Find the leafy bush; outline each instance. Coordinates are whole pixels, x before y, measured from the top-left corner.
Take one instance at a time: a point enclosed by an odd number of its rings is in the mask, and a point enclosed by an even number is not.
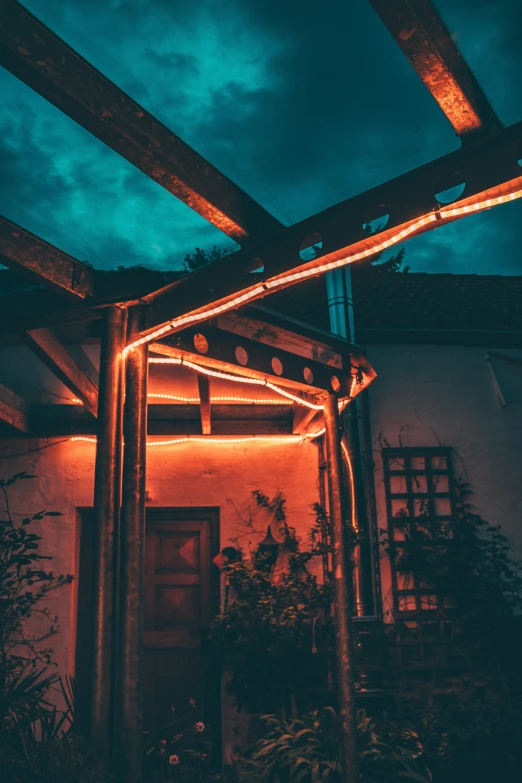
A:
[[[57,575],[43,568],[43,562],[52,559],[39,553],[40,536],[30,531],[31,524],[47,517],[62,516],[58,511],[40,511],[22,520],[18,526],[14,522],[9,507],[8,489],[18,481],[35,479],[23,471],[9,480],[0,480],[0,491],[4,497],[4,508],[0,522],[0,735],[2,740],[0,751],[9,745],[11,734],[32,736],[35,721],[51,706],[46,698],[49,688],[58,682],[57,675],[49,672],[51,650],[44,643],[57,632],[57,618],[51,616],[41,601],[53,590],[61,587],[73,580],[71,575]],[[47,623],[39,634],[30,633],[27,626],[29,619],[37,615]]]
[[[51,517],[61,516],[60,512],[42,510],[15,524],[9,506],[8,489],[17,482],[36,478],[24,472],[6,480],[0,480],[0,493],[5,498],[0,520],[0,780],[12,783],[99,783],[110,779],[80,740],[72,734],[74,714],[71,681],[63,682],[55,672],[50,671],[52,650],[45,643],[58,632],[57,620],[42,603],[50,592],[71,582],[72,575],[56,575],[44,568],[44,561],[51,560],[39,552],[41,537],[30,530],[32,523]],[[60,711],[48,700],[50,688],[58,690],[66,706]],[[39,633],[30,631],[37,626],[28,622],[36,617],[45,622]]]
[[[98,762],[79,737],[71,735],[64,738],[56,737],[50,741],[38,741],[34,738],[27,741],[23,751],[14,756],[8,758],[4,755],[0,762],[0,779],[8,783],[107,783],[113,778]]]
[[[522,575],[520,563],[512,558],[510,545],[498,525],[493,526],[476,513],[471,502],[472,489],[464,480],[456,483],[456,514],[452,519],[441,521],[430,517],[427,508],[421,507],[416,519],[416,536],[410,536],[406,524],[400,554],[395,559],[395,565],[404,577],[421,576],[424,585],[435,595],[442,596],[448,607],[444,615],[445,627],[451,627],[450,650],[454,664],[452,672],[439,673],[424,680],[419,676],[412,682],[412,672],[387,669],[388,687],[394,692],[397,711],[405,725],[413,725],[420,736],[436,782],[455,783],[467,778],[477,783],[498,779],[506,783],[519,780],[522,757],[522,675],[520,669],[522,650]],[[384,546],[389,551],[388,531],[383,531]],[[395,627],[391,624],[389,630],[392,635]]]
[[[328,651],[330,644],[328,629],[331,625],[330,609],[331,587],[329,583],[321,584],[309,568],[313,560],[326,554],[327,546],[324,542],[325,517],[320,508],[315,506],[315,523],[310,527],[308,547],[304,548],[295,531],[286,521],[284,497],[280,494],[271,499],[257,490],[254,494],[257,504],[271,511],[279,527],[278,534],[280,540],[278,565],[274,568],[260,548],[248,560],[243,553],[232,549],[236,556],[227,559],[223,568],[228,585],[229,598],[222,613],[215,619],[210,632],[210,640],[231,673],[230,689],[236,698],[240,709],[245,708],[250,712],[295,710],[295,698],[303,689],[303,683],[317,675],[321,662],[320,652]]]
[[[259,740],[248,758],[239,764],[239,777],[262,780],[268,783],[342,783],[344,778],[340,759],[338,718],[335,710],[330,706],[319,711],[310,712],[299,719],[285,721],[273,715],[263,716],[262,721],[266,724],[267,734],[263,739]],[[378,734],[375,724],[361,709],[358,713],[358,759],[360,779],[364,783],[399,783],[403,780],[414,780],[420,783],[429,783],[431,776],[422,761],[423,749],[417,735],[410,731],[401,732],[383,723]]]

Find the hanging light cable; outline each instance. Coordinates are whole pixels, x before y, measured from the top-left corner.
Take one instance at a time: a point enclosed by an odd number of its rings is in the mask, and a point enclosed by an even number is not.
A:
[[[267,387],[279,394],[299,404],[314,410],[322,410],[323,405],[310,402],[281,388],[267,380],[259,379],[241,375],[241,376],[210,369],[204,366],[185,359],[174,357],[164,357],[160,358],[150,358],[148,363],[157,364],[165,364],[184,365],[197,372],[208,376],[239,383],[244,383]]]
[[[123,351],[124,356],[137,347],[156,339],[169,332],[189,325],[193,325],[224,312],[235,309],[246,303],[286,286],[372,256],[385,250],[400,242],[426,226],[439,220],[459,217],[484,210],[522,197],[522,188],[502,196],[483,200],[473,204],[449,209],[439,210],[417,220],[409,226],[397,232],[388,238],[363,250],[333,261],[278,275],[248,289],[220,304],[209,304],[195,312],[173,319],[168,323],[137,339],[125,347]]]

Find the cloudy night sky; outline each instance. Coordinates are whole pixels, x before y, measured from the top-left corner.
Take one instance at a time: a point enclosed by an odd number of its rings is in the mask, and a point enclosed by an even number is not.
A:
[[[366,0],[27,0],[24,5],[101,71],[287,225],[460,147],[453,129]],[[4,70],[0,68],[0,213],[98,269],[141,264],[164,270],[179,268],[186,252],[216,244],[234,249],[234,243]],[[518,0],[437,0],[442,16],[504,125],[522,120],[520,81],[522,73],[522,3]],[[522,275],[521,201],[460,221],[414,239],[406,244],[406,261],[414,271]]]

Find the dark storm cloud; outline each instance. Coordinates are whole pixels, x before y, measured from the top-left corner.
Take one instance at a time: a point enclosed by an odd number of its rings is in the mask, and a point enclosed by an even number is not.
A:
[[[28,7],[89,60],[286,223],[293,222],[459,147],[450,125],[365,0],[247,0],[129,0],[123,1],[30,0]],[[0,115],[7,152],[0,187],[2,211],[17,220],[47,227],[47,237],[63,247],[66,240],[101,267],[138,263],[167,267],[175,265],[191,247],[227,240],[161,189],[56,112],[2,79],[8,98]],[[441,9],[472,67],[476,70],[502,119],[520,120],[518,85],[522,64],[520,46],[521,6],[514,0],[443,0]],[[419,237],[407,245],[407,260],[414,270],[522,273],[516,225],[522,212],[517,203]],[[40,137],[37,142],[23,131],[29,126]],[[63,239],[69,228],[75,239]]]

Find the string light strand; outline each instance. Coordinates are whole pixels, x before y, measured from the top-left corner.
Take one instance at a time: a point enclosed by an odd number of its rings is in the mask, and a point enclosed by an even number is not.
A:
[[[139,346],[156,339],[173,330],[195,324],[224,312],[235,309],[248,302],[284,286],[309,278],[380,253],[405,239],[426,226],[439,220],[459,217],[484,210],[522,197],[522,188],[509,194],[480,201],[474,204],[437,211],[423,217],[390,237],[363,250],[333,261],[317,265],[287,274],[281,274],[269,279],[262,284],[254,286],[218,305],[208,305],[196,312],[179,317],[132,342],[123,349],[124,356]]]
[[[171,357],[163,357],[161,358],[150,358],[148,363],[157,364],[170,364],[187,366],[197,372],[208,376],[239,383],[244,383],[267,387],[273,391],[299,404],[314,410],[322,410],[323,406],[320,404],[313,403],[282,389],[269,381],[245,376],[240,376],[209,369],[204,366],[190,361],[183,358]]]
[[[307,433],[303,435],[255,435],[226,437],[206,436],[200,436],[194,435],[177,437],[172,439],[157,441],[147,441],[147,447],[154,447],[176,445],[196,442],[200,443],[227,444],[235,443],[256,442],[289,443],[300,443],[314,439],[324,432],[319,433]],[[89,436],[74,436],[70,438],[70,442],[82,442],[96,444],[98,438]]]

